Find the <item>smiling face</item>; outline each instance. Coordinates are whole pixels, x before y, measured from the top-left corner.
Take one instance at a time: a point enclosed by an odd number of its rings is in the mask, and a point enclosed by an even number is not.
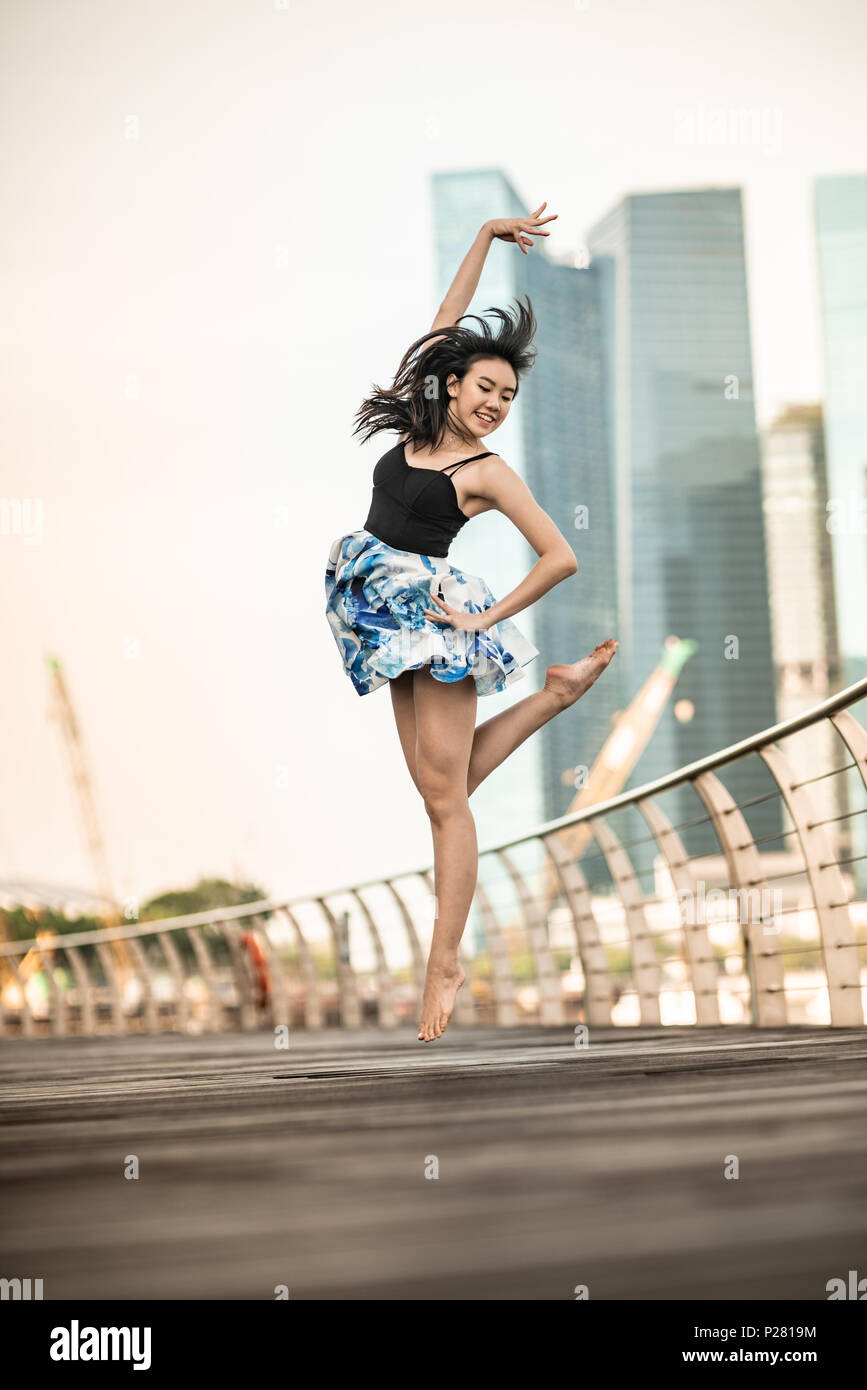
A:
[[[450,417],[454,417],[454,427],[477,439],[481,439],[499,427],[507,416],[517,388],[517,378],[514,370],[505,360],[498,358],[480,358],[469,366],[461,381],[454,373],[446,380],[450,399]]]

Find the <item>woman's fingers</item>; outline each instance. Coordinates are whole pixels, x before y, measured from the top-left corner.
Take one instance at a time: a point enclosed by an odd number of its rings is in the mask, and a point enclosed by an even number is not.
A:
[[[453,611],[438,595],[431,593],[431,600],[439,605],[445,612],[437,612],[436,610],[426,609],[423,610],[425,616],[431,620],[440,622],[448,620]]]
[[[558,215],[554,214],[544,219],[538,219],[538,211],[524,219],[516,219],[512,232],[512,238],[525,255],[529,253],[527,248],[533,248],[535,244],[532,238],[536,236],[550,236],[550,232],[544,230],[541,223],[553,220]],[[544,209],[544,202],[540,207]]]
[[[532,213],[527,220],[543,225],[551,220],[555,220],[558,216],[557,214],[551,214],[544,218],[539,217],[547,204],[548,203],[545,202]],[[532,229],[535,233],[549,235],[551,233],[542,233],[537,226]]]
[[[539,235],[550,236],[550,232],[543,230],[543,224],[556,218],[556,213],[543,218],[539,216],[548,203],[543,202],[538,209],[524,217],[500,220],[491,225],[502,227],[502,231],[495,231],[494,235],[505,240],[512,240],[521,250],[523,254],[528,255],[528,248],[532,249],[535,244],[531,238]]]

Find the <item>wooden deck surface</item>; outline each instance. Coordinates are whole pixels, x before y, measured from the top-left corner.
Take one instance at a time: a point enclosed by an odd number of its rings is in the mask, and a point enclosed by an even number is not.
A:
[[[571,1299],[576,1285],[588,1285],[591,1299],[826,1299],[825,1283],[854,1269],[867,1276],[867,1029],[784,1028],[779,1030],[662,1028],[592,1030],[590,1047],[576,1050],[571,1029],[452,1029],[442,1041],[424,1047],[410,1030],[293,1034],[286,1050],[276,1050],[271,1034],[25,1040],[0,1043],[0,1179],[3,1189],[0,1276],[43,1278],[45,1299],[268,1299],[285,1283],[292,1298]],[[123,1178],[128,1154],[139,1159],[140,1179]],[[728,1155],[739,1159],[739,1179],[723,1177]],[[424,1177],[432,1155],[438,1162],[438,1179]]]

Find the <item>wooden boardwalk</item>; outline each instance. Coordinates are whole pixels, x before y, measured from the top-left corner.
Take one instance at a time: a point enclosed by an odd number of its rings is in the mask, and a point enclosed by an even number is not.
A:
[[[296,1299],[571,1299],[576,1285],[588,1285],[591,1299],[826,1299],[826,1281],[854,1269],[867,1277],[867,1029],[784,1028],[779,1030],[658,1028],[592,1030],[590,1047],[576,1050],[571,1029],[452,1030],[438,1044],[419,1045],[412,1030],[296,1034],[278,1051],[270,1034],[49,1039],[0,1043],[0,1178],[3,1188],[0,1276],[43,1278],[45,1299],[271,1299],[280,1284]],[[140,1160],[139,1180],[123,1177],[128,1154]],[[739,1159],[739,1179],[723,1177],[728,1154]],[[434,1156],[439,1178],[424,1177]]]

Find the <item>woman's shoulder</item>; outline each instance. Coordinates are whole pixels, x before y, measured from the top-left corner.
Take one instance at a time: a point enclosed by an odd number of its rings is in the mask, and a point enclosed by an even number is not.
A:
[[[474,471],[472,486],[472,493],[496,502],[502,497],[508,495],[516,486],[521,488],[525,486],[518,474],[501,455],[492,452],[470,466]]]
[[[496,452],[492,451],[480,458],[477,465],[476,464],[480,476],[488,475],[495,476],[507,470],[511,471],[504,458]]]

